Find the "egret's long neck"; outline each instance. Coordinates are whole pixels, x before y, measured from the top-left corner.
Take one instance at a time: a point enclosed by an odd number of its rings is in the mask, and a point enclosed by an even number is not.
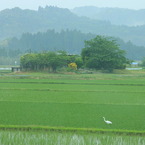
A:
[[[106,121],[105,118],[106,117],[103,117],[104,121]]]

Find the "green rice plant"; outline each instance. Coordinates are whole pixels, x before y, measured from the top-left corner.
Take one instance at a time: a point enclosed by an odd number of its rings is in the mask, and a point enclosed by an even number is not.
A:
[[[144,105],[144,92],[133,92],[135,91],[124,92],[120,90],[120,92],[115,90],[113,91],[101,91],[103,90],[90,91],[84,90],[85,91],[66,90],[52,90],[46,89],[42,90],[36,89],[0,89],[0,101],[25,102],[40,102],[59,103],[68,103],[95,104],[103,104],[130,105]]]
[[[97,129],[114,130],[123,130],[144,131],[145,126],[144,121],[145,116],[144,113],[145,106],[144,105],[145,99],[144,95],[145,79],[142,77],[127,76],[126,77],[124,73],[122,77],[117,74],[105,74],[103,80],[103,74],[93,74],[88,76],[88,79],[83,79],[88,75],[77,75],[69,76],[71,75],[51,74],[44,74],[44,78],[34,74],[33,76],[29,76],[22,79],[18,76],[12,77],[2,77],[0,80],[0,125],[3,125],[7,126],[12,125],[18,125],[22,126],[27,125],[32,126],[61,127]],[[103,116],[114,123],[111,125],[107,125],[103,120]],[[43,79],[46,77],[48,79]]]
[[[143,105],[118,105],[94,104],[61,103],[33,102],[10,102],[6,101],[6,102],[2,101],[4,102],[0,102],[0,124],[3,125],[24,125],[41,126],[60,127],[83,128],[91,128],[113,130],[113,129],[118,130],[138,130],[143,131],[145,127],[144,120],[145,116],[144,112],[145,106]],[[103,120],[103,116],[112,121],[114,123],[111,125],[107,125]]]
[[[144,145],[145,143],[145,138],[142,136],[125,136],[105,134],[88,134],[82,133],[76,132],[78,133],[66,132],[48,132],[40,131],[42,132],[26,131],[0,131],[0,144],[7,145],[37,145],[35,144],[44,145],[120,145]]]

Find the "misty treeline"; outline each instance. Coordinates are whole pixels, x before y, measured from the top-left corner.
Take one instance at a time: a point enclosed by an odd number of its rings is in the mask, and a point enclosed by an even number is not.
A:
[[[18,58],[22,55],[26,53],[34,53],[50,51],[57,51],[62,50],[60,51],[65,51],[69,54],[75,54],[80,55],[81,52],[84,47],[84,41],[89,40],[95,37],[96,36],[95,34],[87,33],[83,33],[79,31],[75,30],[63,30],[59,32],[57,32],[54,30],[49,30],[46,32],[40,32],[32,34],[33,33],[25,33],[19,38],[13,37],[13,38],[2,41],[0,47],[0,55],[1,59],[8,58],[14,58],[19,62]],[[135,60],[141,60],[145,55],[145,47],[141,46],[140,47],[132,44],[129,40],[129,42],[125,42],[122,40],[118,38],[114,38],[120,46],[120,48],[126,51],[126,56],[128,59]],[[0,61],[1,65],[5,63],[9,64],[14,63],[13,59],[12,62],[7,63],[7,60],[5,61]]]
[[[7,48],[13,50],[20,50],[18,53],[21,51],[22,53],[27,52],[32,52],[49,51],[56,51],[61,50],[66,51],[71,54],[80,54],[81,50],[84,46],[84,40],[87,40],[92,38],[96,35],[89,34],[85,34],[75,30],[65,30],[67,31],[62,30],[61,32],[57,32],[54,30],[49,30],[46,32],[39,32],[35,34],[29,33],[24,33],[21,37],[20,39],[14,38],[11,39],[8,43],[9,43]]]

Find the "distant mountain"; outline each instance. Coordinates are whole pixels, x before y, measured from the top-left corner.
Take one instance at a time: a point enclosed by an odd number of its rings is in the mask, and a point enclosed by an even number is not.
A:
[[[15,36],[19,37],[23,34],[21,33],[31,32],[29,33],[43,32],[47,31],[49,29],[53,29],[59,32],[62,30],[79,30],[84,33],[91,33],[97,35],[107,35],[117,37],[119,37],[125,41],[130,41],[137,45],[144,45],[145,47],[145,40],[144,42],[145,34],[145,25],[136,27],[122,26],[112,25],[110,22],[98,20],[93,20],[89,18],[85,17],[80,17],[73,13],[69,10],[56,7],[50,7],[46,6],[45,8],[39,7],[38,11],[30,10],[23,10],[19,8],[7,9],[0,12],[0,40]]]
[[[98,20],[103,20],[111,22],[111,24],[120,25],[136,26],[140,25],[144,25],[145,23],[145,18],[144,20],[145,14],[145,9],[137,10],[128,9],[120,8],[100,8],[92,6],[86,6],[84,7],[78,7],[71,10],[71,11],[79,16],[86,16],[86,17]]]

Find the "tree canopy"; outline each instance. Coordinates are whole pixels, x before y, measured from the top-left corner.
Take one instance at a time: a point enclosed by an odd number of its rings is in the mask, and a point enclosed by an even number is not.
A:
[[[64,51],[56,51],[58,52],[48,51],[50,52],[38,53],[28,53],[22,56],[21,56],[20,60],[20,64],[23,70],[41,71],[46,70],[54,72],[56,72],[57,68],[66,67],[67,67],[69,63],[74,63],[78,66],[75,67],[78,68],[82,66],[83,64],[81,62],[80,56],[74,55],[66,55],[68,54]]]
[[[84,61],[86,67],[90,68],[99,69],[107,70],[112,71],[114,69],[121,69],[125,68],[125,64],[127,63],[127,60],[125,56],[125,51],[120,49],[118,45],[115,40],[112,39],[112,37],[108,37],[102,36],[97,35],[95,38],[88,41],[85,41],[85,48],[82,49],[82,53],[81,53],[83,61]]]

